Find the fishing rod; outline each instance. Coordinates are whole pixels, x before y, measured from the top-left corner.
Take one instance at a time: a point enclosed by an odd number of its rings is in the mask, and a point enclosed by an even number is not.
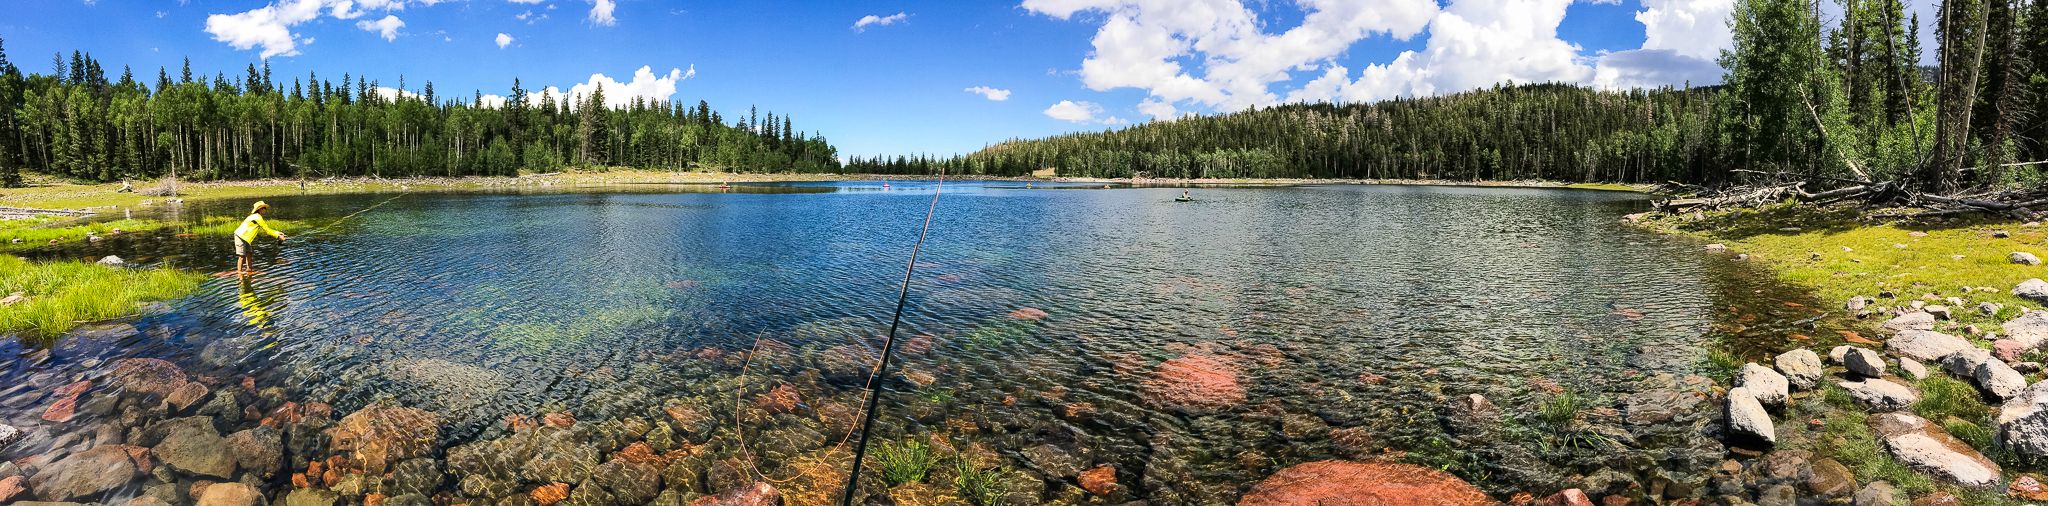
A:
[[[938,174],[938,180],[919,235],[913,247],[899,291],[899,296],[890,325],[876,366],[867,383],[867,400],[861,424],[860,435],[856,445],[851,471],[846,482],[842,499],[842,506],[852,506],[868,442],[881,393],[880,385],[887,378],[886,373],[907,298],[908,289],[914,273],[921,247],[929,231],[938,198],[943,189],[944,173],[942,168]]]

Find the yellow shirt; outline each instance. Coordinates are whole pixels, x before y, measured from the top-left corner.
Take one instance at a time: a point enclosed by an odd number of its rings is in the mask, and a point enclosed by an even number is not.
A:
[[[283,235],[279,232],[268,227],[261,215],[252,213],[235,230],[234,235],[245,242],[253,243],[259,232],[265,233],[282,241]]]

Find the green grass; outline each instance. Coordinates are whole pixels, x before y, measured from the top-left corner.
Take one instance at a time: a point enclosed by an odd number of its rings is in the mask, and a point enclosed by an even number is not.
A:
[[[1976,388],[1968,383],[1942,374],[1933,374],[1918,383],[1921,393],[1921,399],[1912,405],[1913,412],[1925,419],[1938,422],[1952,418],[1975,424],[1981,424],[1989,420],[1991,409],[1984,401]],[[1972,444],[1980,448],[1987,447]]]
[[[124,233],[144,232],[163,228],[166,223],[154,220],[126,219],[69,225],[69,220],[47,217],[39,217],[30,219],[0,220],[0,250],[17,251],[46,246],[53,240],[62,243],[85,241],[88,234],[107,235],[117,228]],[[14,239],[21,239],[21,243],[14,243]]]
[[[1587,399],[1570,390],[1565,390],[1546,399],[1542,404],[1538,412],[1538,416],[1544,423],[1554,427],[1562,427],[1577,419],[1579,415],[1587,406]]]
[[[1880,305],[1899,304],[1927,293],[1964,298],[1969,304],[1954,309],[1962,324],[1979,317],[1974,309],[1976,302],[1994,302],[2010,306],[2025,302],[2005,292],[2027,279],[2045,276],[2041,268],[2010,263],[2006,256],[2013,252],[2027,252],[2048,257],[2048,227],[2022,227],[2019,223],[1987,219],[1969,219],[1932,224],[1860,222],[1858,210],[1781,204],[1760,208],[1708,213],[1700,221],[1681,216],[1657,218],[1651,226],[1728,245],[1732,253],[1745,253],[1771,267],[1783,280],[1812,289],[1821,299],[1835,304],[1857,295],[1873,296],[1888,289],[1899,295],[1900,301],[1879,300]],[[1962,292],[1964,286],[1995,288],[1997,292]],[[2007,238],[1993,238],[1992,230],[2006,230],[2012,235]]]
[[[23,292],[28,302],[0,307],[0,332],[14,332],[40,337],[59,335],[80,323],[110,319],[134,314],[139,303],[172,299],[190,292],[204,279],[203,275],[167,269],[138,269],[109,267],[81,261],[32,262],[12,255],[0,255],[0,294]]]
[[[956,460],[957,473],[954,484],[959,495],[970,503],[980,506],[993,506],[1002,503],[1007,493],[1000,480],[1000,471],[996,469],[982,470],[965,458]]]
[[[1611,191],[1641,192],[1644,190],[1638,187],[1624,184],[1606,183],[1573,183],[1564,186],[1567,188],[1574,189]]]
[[[900,444],[885,444],[877,449],[876,459],[880,465],[882,476],[887,483],[892,486],[923,481],[937,460],[928,445],[915,440],[909,440]]]

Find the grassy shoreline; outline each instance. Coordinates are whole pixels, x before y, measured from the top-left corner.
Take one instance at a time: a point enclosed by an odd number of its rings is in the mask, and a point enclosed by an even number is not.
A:
[[[2048,226],[1982,218],[1955,218],[1921,222],[1863,221],[1861,210],[1780,204],[1732,211],[1643,217],[1638,223],[1653,230],[1726,246],[1725,255],[1758,263],[1785,282],[1813,291],[1833,317],[1882,342],[1884,335],[1876,326],[1892,316],[1885,308],[1910,309],[1914,304],[1950,305],[1952,319],[1938,322],[1936,328],[1987,349],[2001,322],[2016,317],[2020,309],[2041,306],[2008,293],[2023,280],[2048,277],[2048,268],[2016,264],[2006,257],[2014,251],[2048,255]],[[2004,489],[1972,489],[1945,483],[1908,468],[1888,453],[1865,422],[1868,415],[1838,385],[1826,384],[1819,389],[1796,394],[1778,430],[1780,442],[1775,451],[1795,451],[1840,462],[1851,470],[1860,484],[1883,479],[1915,499],[1943,492],[1960,498],[1966,504],[2005,505],[2026,503],[2006,495]],[[1983,397],[1974,384],[1948,376],[1930,363],[1930,375],[1918,381],[1904,380],[1923,396],[1909,410],[1943,428],[2004,467],[2006,478],[2041,471],[2040,463],[2011,454],[1993,439],[1999,406]],[[1851,297],[1874,297],[1872,313],[1863,317],[1843,308]],[[1794,339],[1785,341],[1784,349],[1806,347],[1824,355],[1828,347]],[[2021,361],[2040,361],[2048,358],[2038,351],[2023,354]],[[2000,304],[2004,309],[1989,313],[1979,310],[1978,303]],[[1866,342],[1861,345],[1882,351],[1886,347]],[[2037,373],[2027,375],[2030,382],[2043,379]]]

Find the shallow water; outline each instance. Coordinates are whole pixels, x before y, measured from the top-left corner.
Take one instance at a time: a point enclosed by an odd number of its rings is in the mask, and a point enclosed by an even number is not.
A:
[[[1543,480],[1610,467],[1632,475],[1701,472],[1721,455],[1701,423],[1662,433],[1639,429],[1617,448],[1485,450],[1440,414],[1449,399],[1481,393],[1514,417],[1534,411],[1561,389],[1613,407],[1626,395],[1706,372],[1703,357],[1726,338],[1712,326],[1733,293],[1752,292],[1729,262],[1702,255],[1697,244],[1633,229],[1617,219],[1648,206],[1639,194],[1594,191],[1394,186],[1199,188],[1196,203],[1175,203],[1179,189],[1044,187],[948,182],[911,288],[902,337],[929,335],[930,351],[901,355],[881,413],[881,437],[943,437],[984,444],[1049,487],[1072,486],[1071,467],[1113,463],[1134,497],[1167,504],[1226,502],[1281,466],[1318,459],[1388,457],[1448,468],[1496,493],[1543,488]],[[507,417],[565,410],[586,421],[661,417],[663,405],[687,404],[719,420],[705,440],[744,430],[746,450],[770,476],[795,472],[776,458],[840,442],[889,312],[933,184],[898,181],[744,186],[737,193],[659,185],[583,193],[426,193],[276,198],[272,217],[306,223],[312,229],[281,245],[264,239],[252,283],[220,278],[125,330],[77,333],[40,352],[15,342],[0,399],[0,421],[49,429],[5,458],[63,447],[62,427],[36,420],[53,387],[119,356],[162,356],[197,374],[282,386],[294,399],[332,403],[339,415],[383,399],[439,414],[444,447],[505,436]],[[105,255],[209,272],[231,268],[227,242],[178,237],[145,233],[42,255],[86,257]],[[1246,393],[1222,406],[1188,409],[1145,387],[1164,360],[1200,356],[1234,373]],[[806,402],[797,419],[734,406],[784,382],[797,386]],[[171,217],[197,224],[209,216],[239,217],[247,202],[190,204]],[[1020,307],[1044,310],[1043,320],[1015,319]],[[1547,465],[1514,461],[1531,452]]]

